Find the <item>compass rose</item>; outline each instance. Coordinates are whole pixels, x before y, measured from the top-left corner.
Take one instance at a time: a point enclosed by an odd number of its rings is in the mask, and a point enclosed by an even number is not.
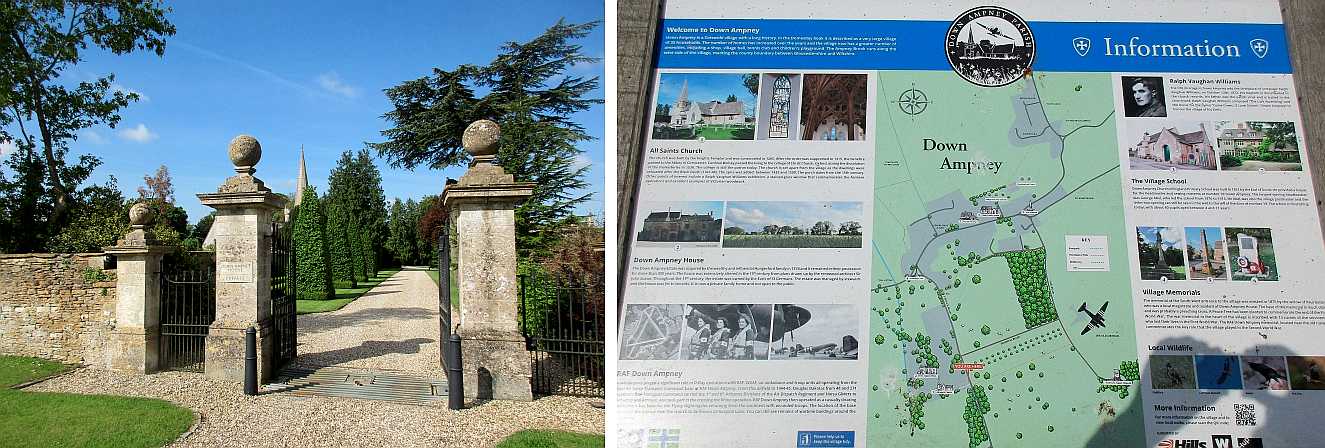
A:
[[[911,88],[901,93],[896,103],[901,111],[909,115],[917,115],[924,112],[930,102],[924,92],[913,88]]]

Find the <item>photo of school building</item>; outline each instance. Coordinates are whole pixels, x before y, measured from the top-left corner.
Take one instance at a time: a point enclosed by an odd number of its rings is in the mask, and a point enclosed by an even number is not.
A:
[[[1177,127],[1164,127],[1156,132],[1145,131],[1139,141],[1129,149],[1130,164],[1132,169],[1151,170],[1185,169],[1192,170],[1217,170],[1217,156],[1206,129],[1205,123],[1200,123],[1198,130],[1182,130]]]

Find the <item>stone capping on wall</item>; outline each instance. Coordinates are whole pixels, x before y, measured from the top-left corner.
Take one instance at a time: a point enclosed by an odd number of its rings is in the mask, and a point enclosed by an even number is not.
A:
[[[115,327],[116,281],[115,269],[104,269],[108,254],[97,252],[72,254],[50,253],[0,254],[0,354],[39,357],[71,364],[102,365],[111,335]]]

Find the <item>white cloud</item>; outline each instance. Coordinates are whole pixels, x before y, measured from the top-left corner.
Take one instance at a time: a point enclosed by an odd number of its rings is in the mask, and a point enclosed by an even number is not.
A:
[[[84,129],[80,134],[82,139],[86,141],[95,145],[102,145],[108,143],[107,139],[99,133],[93,130],[89,129]]]
[[[359,89],[344,83],[336,72],[332,71],[319,75],[316,80],[317,84],[323,89],[329,92],[348,98],[356,98],[359,94]]]
[[[126,94],[138,94],[139,100],[145,102],[150,101],[150,97],[145,94],[141,92],[127,87],[117,83],[113,83],[111,86],[111,90],[115,92],[120,92]]]
[[[144,124],[140,123],[135,127],[124,129],[119,132],[120,137],[132,141],[139,143],[147,143],[153,141],[159,137],[159,135],[151,131]]]
[[[16,151],[17,147],[15,143],[11,140],[0,141],[0,156],[5,156],[10,154]]]
[[[578,169],[593,166],[593,161],[585,154],[581,153],[576,155],[572,164],[573,168]]]

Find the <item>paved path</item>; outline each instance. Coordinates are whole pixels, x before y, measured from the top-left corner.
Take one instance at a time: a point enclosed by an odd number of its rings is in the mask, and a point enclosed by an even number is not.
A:
[[[440,376],[439,354],[438,287],[422,268],[405,268],[342,309],[332,312],[302,315],[298,317],[298,341],[296,365],[310,368],[331,366],[425,373]]]

